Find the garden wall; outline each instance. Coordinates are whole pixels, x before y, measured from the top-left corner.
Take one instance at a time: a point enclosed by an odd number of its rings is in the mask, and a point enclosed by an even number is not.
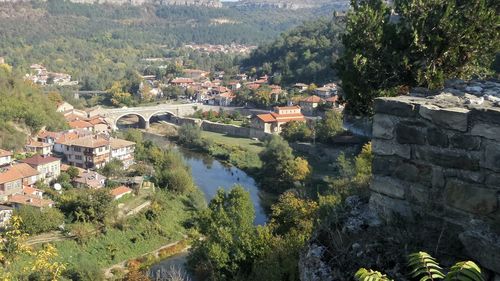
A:
[[[265,139],[269,134],[263,131],[252,128],[237,126],[235,125],[218,123],[194,118],[184,117],[172,117],[172,122],[178,125],[190,124],[200,126],[201,130],[207,131],[225,134],[237,137]]]
[[[370,206],[388,221],[402,218],[406,221],[438,221],[447,222],[435,225],[450,225],[457,229],[460,240],[470,258],[480,263],[482,267],[489,269],[500,275],[500,83],[496,81],[450,81],[442,92],[432,92],[418,88],[409,96],[376,99],[374,107],[375,114],[373,122],[373,180],[371,186]]]

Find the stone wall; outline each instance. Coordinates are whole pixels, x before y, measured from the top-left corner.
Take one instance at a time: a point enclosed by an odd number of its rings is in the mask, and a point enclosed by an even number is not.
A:
[[[232,136],[238,137],[263,139],[270,135],[263,131],[252,128],[237,126],[235,125],[218,123],[194,118],[184,117],[171,117],[172,122],[178,125],[190,124],[199,126],[202,130],[207,131],[225,134]]]
[[[373,124],[373,180],[371,186],[370,206],[388,221],[403,217],[406,220],[417,222],[422,221],[444,221],[457,229],[459,237],[469,257],[479,262],[481,266],[500,274],[500,83],[496,81],[451,81],[443,91],[432,93],[422,89],[417,89],[409,96],[376,99],[374,107],[375,114]]]

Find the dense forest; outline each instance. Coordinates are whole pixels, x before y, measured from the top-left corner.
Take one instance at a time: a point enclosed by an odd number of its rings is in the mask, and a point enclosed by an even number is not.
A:
[[[52,94],[43,94],[39,88],[33,86],[28,82],[23,81],[19,73],[12,73],[11,66],[4,64],[0,64],[0,147],[7,149],[17,149],[25,143],[26,134],[32,133],[37,131],[43,127],[50,129],[63,129],[66,123],[62,115],[56,112],[56,105],[57,101]]]
[[[335,78],[335,72],[333,64],[337,59],[342,48],[341,37],[342,31],[344,30],[341,18],[337,17],[327,19],[321,19],[304,23],[304,24],[283,34],[272,43],[262,45],[250,55],[251,56],[243,61],[243,66],[248,68],[255,67],[259,69],[262,73],[280,73],[282,77],[282,82],[288,84],[298,82],[313,83],[320,83],[330,81]]]
[[[178,47],[191,43],[229,44],[236,43],[255,45],[271,40],[282,32],[311,18],[332,13],[327,9],[305,9],[300,12],[278,9],[268,9],[230,6],[223,8],[189,7],[177,6],[118,6],[91,4],[80,4],[57,0],[51,0],[46,2],[4,3],[0,5],[0,56],[4,56],[9,64],[27,71],[31,63],[42,63],[51,71],[69,73],[87,89],[106,89],[116,80],[122,79],[129,68],[141,71],[141,59],[151,57],[169,58],[177,56]],[[201,63],[209,67],[215,65],[202,58]]]

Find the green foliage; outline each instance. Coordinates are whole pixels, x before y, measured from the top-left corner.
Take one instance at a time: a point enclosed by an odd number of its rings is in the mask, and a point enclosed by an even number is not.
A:
[[[65,215],[68,221],[81,222],[104,223],[109,217],[112,210],[112,198],[108,190],[102,189],[93,190],[91,189],[72,189],[66,191],[57,198],[56,198],[59,208]]]
[[[112,159],[112,160],[108,162],[105,166],[100,169],[99,172],[103,175],[109,178],[110,177],[118,177],[123,175],[124,173],[124,168],[123,163],[121,160],[117,159]]]
[[[52,101],[38,88],[23,80],[21,73],[13,73],[0,66],[0,146],[5,149],[18,149],[22,147],[25,142],[26,132],[36,132],[45,126],[49,130],[57,130],[65,128],[66,123],[62,115],[56,112],[56,104]]]
[[[483,281],[485,280],[481,272],[481,270],[473,261],[468,261],[458,262],[450,268],[450,270],[445,275],[443,268],[440,267],[437,260],[425,252],[418,252],[408,255],[408,266],[411,271],[408,275],[413,280],[425,281],[442,279],[446,280],[475,281]],[[366,268],[361,268],[355,273],[355,278],[360,281],[376,280],[387,281],[392,280],[387,277],[379,272],[365,269]]]
[[[243,65],[247,67],[260,67],[262,74],[266,74],[279,73],[279,83],[290,84],[297,82],[302,82],[309,83],[313,82],[318,83],[329,81],[334,78],[335,72],[332,66],[336,60],[342,48],[339,37],[343,30],[343,25],[338,18],[327,19],[323,18],[321,19],[304,23],[300,26],[285,33],[272,43],[261,46],[251,54],[251,56],[243,61]]]
[[[343,126],[343,116],[341,112],[334,110],[330,110],[332,111],[328,111],[322,119],[316,126],[317,133],[316,134],[319,141],[326,143],[332,142],[332,140],[335,136],[344,131]]]
[[[199,126],[190,124],[185,124],[180,127],[178,131],[179,138],[178,141],[182,144],[193,147],[201,146],[200,145],[202,141],[201,138],[201,130]]]
[[[288,143],[279,136],[272,136],[265,144],[265,149],[260,153],[260,157],[263,164],[261,171],[260,178],[264,188],[269,191],[279,193],[294,187],[294,182],[301,182],[307,179],[311,172],[307,161],[299,157],[294,156]]]
[[[308,126],[306,122],[292,121],[291,121],[282,126],[282,130],[281,135],[283,138],[290,142],[301,141],[308,141],[312,139],[313,132],[312,131]]]
[[[391,15],[391,9],[382,0],[374,1],[354,1],[353,10],[348,13],[345,33],[343,40],[345,51],[339,61],[339,68],[342,80],[342,86],[346,96],[349,112],[355,114],[372,114],[373,99],[382,96],[390,96],[407,93],[410,87],[420,86],[434,88],[441,88],[447,78],[469,78],[475,75],[483,76],[488,74],[500,41],[500,34],[496,26],[500,20],[494,0],[454,1],[433,0],[429,1],[405,0],[395,1],[394,9],[397,15]]]
[[[377,271],[374,271],[369,269],[361,268],[356,272],[355,276],[356,280],[361,281],[389,281],[392,279],[390,279],[385,275]]]
[[[56,208],[49,208],[39,209],[34,207],[28,206],[24,206],[15,211],[15,215],[19,216],[22,220],[21,229],[26,233],[32,235],[50,231],[59,229],[57,228],[64,223],[64,215]]]
[[[202,241],[195,241],[188,260],[188,265],[198,276],[203,277],[203,280],[232,280],[238,275],[240,271],[248,270],[248,266],[256,255],[256,250],[252,242],[256,234],[253,226],[253,222],[255,214],[252,202],[249,193],[244,190],[242,186],[235,186],[230,192],[226,193],[221,189],[217,192],[217,194],[210,202],[207,209],[201,211],[197,220],[199,232],[207,238]]]

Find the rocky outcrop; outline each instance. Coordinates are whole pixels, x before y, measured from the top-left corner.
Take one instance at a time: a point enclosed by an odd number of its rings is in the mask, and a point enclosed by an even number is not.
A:
[[[349,6],[349,1],[345,0],[334,0],[336,1],[328,0],[241,0],[238,5],[264,8],[269,7],[273,8],[292,9],[301,9],[316,8],[328,5],[329,6],[334,6],[339,9],[347,9]]]
[[[201,6],[218,8],[222,7],[222,3],[218,0],[67,0],[74,3],[99,4],[127,5],[134,5],[134,6],[146,4],[157,5],[168,5],[191,6]],[[30,0],[0,0],[0,4],[1,2],[8,3],[27,2]]]
[[[466,82],[458,81],[448,81],[445,90],[434,92],[423,89],[415,89],[410,96],[376,99],[374,108],[373,137],[372,145],[374,153],[372,191],[370,202],[371,208],[389,221],[402,216],[410,221],[417,217],[450,223],[462,230],[457,233],[469,256],[488,269],[500,273],[500,180],[500,81],[472,81]]]

